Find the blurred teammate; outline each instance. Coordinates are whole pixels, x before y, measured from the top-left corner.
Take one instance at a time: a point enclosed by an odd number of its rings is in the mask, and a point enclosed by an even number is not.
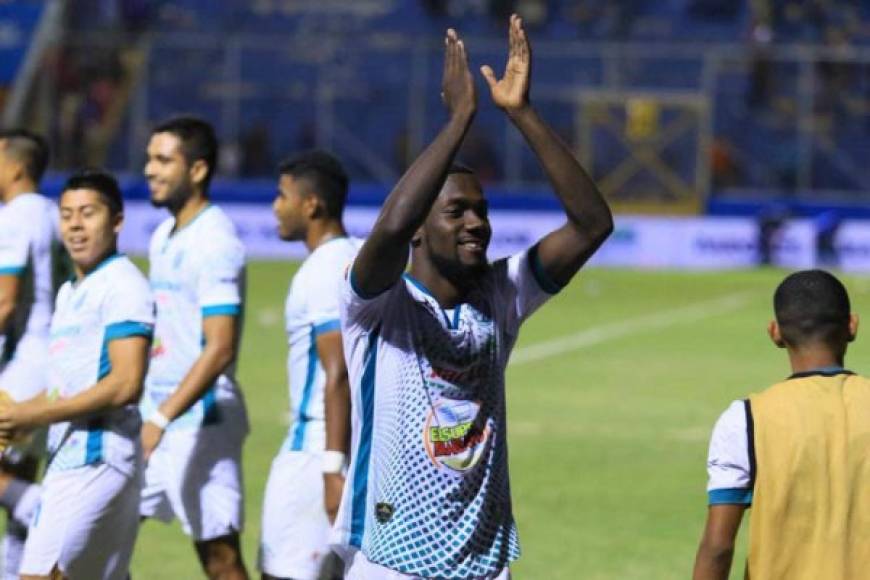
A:
[[[775,346],[786,349],[793,375],[746,400],[733,402],[716,423],[710,445],[708,464],[709,512],[695,564],[694,580],[728,579],[736,535],[745,510],[751,506],[747,578],[770,580],[864,580],[870,570],[870,381],[843,368],[847,345],[855,338],[859,319],[852,313],[846,289],[833,275],[820,270],[800,271],[785,278],[774,294],[775,321],[770,322],[768,332]]]
[[[498,81],[489,66],[482,69],[495,103],[518,128],[540,160],[565,210],[567,222],[524,252],[489,264],[486,253],[491,234],[485,197],[473,172],[450,166],[476,111],[476,94],[463,43],[452,29],[447,34],[442,91],[450,117],[438,135],[408,170],[386,200],[369,238],[363,245],[343,286],[341,321],[354,407],[352,456],[334,539],[351,557],[347,578],[504,578],[520,552],[510,499],[506,442],[504,372],[521,323],[568,282],[613,229],[610,211],[598,190],[570,152],[529,104],[530,49],[519,17],[510,18],[510,50],[505,76]],[[410,274],[403,276],[411,246]]]
[[[248,427],[245,405],[234,375],[242,324],[245,272],[243,247],[229,218],[208,200],[208,187],[216,165],[218,145],[211,125],[194,118],[176,118],[155,128],[148,144],[145,170],[153,205],[167,208],[172,215],[155,230],[150,243],[150,279],[157,306],[155,337],[142,405],[143,419],[142,441],[147,466],[141,509],[142,517],[155,517],[166,522],[178,517],[186,534],[190,535],[203,568],[210,578],[233,579],[247,577],[238,542],[243,523],[242,446]]]
[[[45,361],[48,354],[49,330],[54,301],[53,266],[54,248],[58,242],[57,227],[57,207],[37,192],[39,182],[48,164],[49,150],[43,138],[25,130],[0,131],[0,211],[0,348],[0,388],[18,401],[31,399],[45,389],[47,381]],[[44,454],[44,436],[35,436],[22,445],[5,450],[0,467],[0,503],[9,513],[3,542],[3,578],[18,579],[19,565],[29,522],[38,501],[39,488],[32,483],[35,478],[40,457]]]
[[[713,431],[707,468],[710,475],[708,486],[710,507],[695,566],[695,580],[728,578],[738,528],[744,511],[751,506],[747,577],[777,580],[832,578],[851,580],[866,578],[870,565],[870,381],[843,368],[847,347],[858,331],[858,317],[852,313],[848,294],[840,281],[823,270],[807,270],[789,275],[777,288],[772,301],[776,318],[767,326],[773,344],[787,350],[792,376],[745,400],[733,402],[721,416]]]
[[[290,347],[288,366],[293,422],[286,439],[272,465],[264,499],[260,553],[260,566],[265,578],[318,579],[322,560],[329,553],[328,533],[341,499],[350,434],[350,399],[347,372],[342,349],[339,318],[339,291],[345,270],[358,249],[358,243],[348,238],[341,220],[347,193],[348,179],[338,160],[324,152],[309,152],[281,164],[278,193],[273,205],[281,239],[289,241],[303,241],[310,253],[293,278],[285,305],[286,329]]]
[[[146,372],[154,319],[154,307],[147,281],[134,264],[117,252],[117,239],[123,222],[123,203],[117,183],[109,174],[87,170],[69,178],[60,197],[60,226],[63,242],[73,262],[76,277],[61,286],[52,319],[45,391],[30,400],[0,408],[0,439],[7,440],[24,431],[49,424],[49,456],[39,507],[29,530],[20,571],[23,578],[125,579],[139,525],[138,510],[142,473],[142,457],[139,436],[141,421],[137,406]]]

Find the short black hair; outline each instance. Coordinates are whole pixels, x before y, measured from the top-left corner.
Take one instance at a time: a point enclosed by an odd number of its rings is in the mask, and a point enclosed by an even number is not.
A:
[[[167,133],[174,135],[181,141],[181,152],[189,166],[198,160],[203,160],[208,168],[203,187],[207,188],[216,170],[219,146],[214,130],[211,124],[199,118],[190,116],[178,116],[170,119],[158,125],[153,129],[152,134]]]
[[[815,269],[792,273],[781,282],[774,294],[774,310],[783,340],[789,345],[796,346],[813,343],[820,343],[832,346],[844,345],[849,339],[848,328],[851,311],[850,299],[844,285],[833,275],[823,270]]]
[[[117,181],[109,172],[101,169],[87,168],[76,172],[69,177],[64,185],[63,192],[76,189],[86,189],[96,191],[107,206],[113,216],[123,213],[123,197]]]
[[[324,151],[312,150],[283,161],[279,166],[278,170],[280,175],[286,175],[307,181],[311,191],[315,195],[322,201],[329,217],[340,220],[342,215],[347,198],[349,179],[340,161],[334,156]]]
[[[48,165],[50,156],[48,143],[42,136],[25,129],[16,128],[14,129],[0,130],[0,140],[5,141],[5,147],[7,152],[23,163],[27,175],[34,183],[39,183]]]

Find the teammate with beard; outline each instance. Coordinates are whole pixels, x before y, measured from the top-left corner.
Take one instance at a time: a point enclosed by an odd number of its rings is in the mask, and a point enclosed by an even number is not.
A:
[[[473,172],[451,165],[476,112],[476,93],[463,42],[453,30],[447,31],[442,95],[450,118],[388,196],[373,229],[354,262],[343,288],[341,323],[353,401],[352,457],[333,539],[349,564],[348,579],[442,578],[508,578],[510,563],[519,556],[519,544],[511,507],[505,417],[505,368],[522,322],[569,281],[612,231],[612,215],[600,192],[570,152],[529,104],[530,48],[519,16],[510,20],[509,58],[503,79],[497,79],[489,66],[482,69],[493,99],[524,136],[541,163],[565,211],[567,222],[527,250],[489,264],[486,254],[491,235],[486,199]],[[411,246],[411,270],[404,274]]]
[[[172,215],[155,230],[150,243],[150,280],[157,307],[152,357],[141,408],[145,421],[142,431],[143,450],[147,465],[141,508],[142,517],[155,517],[166,522],[178,517],[186,534],[192,537],[196,551],[207,577],[231,580],[247,577],[238,542],[243,523],[242,446],[249,429],[245,405],[235,378],[235,366],[242,328],[245,270],[244,249],[229,218],[208,200],[208,187],[216,166],[218,146],[212,127],[200,119],[180,117],[156,126],[147,145],[145,172],[154,206],[166,208]]]

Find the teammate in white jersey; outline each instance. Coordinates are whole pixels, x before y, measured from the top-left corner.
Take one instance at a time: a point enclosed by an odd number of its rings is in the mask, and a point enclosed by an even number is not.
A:
[[[494,100],[524,136],[539,159],[565,210],[567,221],[524,252],[490,264],[485,255],[491,235],[486,200],[472,172],[451,165],[476,112],[476,92],[463,43],[452,29],[447,32],[442,94],[450,119],[389,194],[371,233],[351,267],[342,302],[341,322],[353,400],[352,452],[344,495],[335,527],[335,543],[345,550],[349,578],[504,578],[520,551],[511,507],[506,442],[504,372],[521,323],[572,277],[612,231],[612,215],[601,194],[570,152],[528,103],[530,51],[520,18],[513,15],[510,24],[510,51],[505,76],[499,81],[488,66],[482,69]],[[409,274],[403,276],[410,246],[412,255]]]
[[[56,206],[36,191],[48,162],[48,147],[43,138],[26,130],[0,131],[0,199],[4,204],[0,209],[0,346],[0,389],[19,401],[31,399],[44,389],[46,384],[45,363],[48,353],[49,329],[54,302],[53,263],[54,249],[58,242]],[[34,509],[38,503],[39,487],[34,482],[40,457],[44,454],[44,431],[24,443],[6,450],[0,463],[0,504],[6,509],[8,516],[3,543],[3,579],[17,579],[27,528]]]
[[[151,239],[149,276],[157,307],[154,345],[142,403],[143,424],[142,439],[146,462],[146,476],[140,515],[168,522],[176,516],[191,539],[207,576],[227,580],[247,577],[238,542],[243,523],[242,446],[249,429],[245,407],[234,373],[241,332],[245,277],[244,248],[230,219],[208,200],[208,187],[216,165],[218,145],[211,125],[194,118],[176,118],[157,127],[149,140],[145,170],[154,206],[167,208],[172,215],[156,229]]]
[[[345,270],[358,250],[358,242],[347,237],[342,220],[348,185],[348,179],[339,161],[327,153],[314,151],[304,154],[281,164],[278,192],[273,207],[281,240],[304,242],[310,253],[293,278],[285,305],[286,329],[290,348],[288,362],[292,423],[278,456],[273,461],[264,499],[259,564],[264,578],[292,578],[296,580],[330,579],[336,576],[324,568],[331,566],[341,571],[329,554],[328,535],[340,502],[344,480],[344,470],[350,435],[350,398],[339,324],[339,291]]]
[[[108,173],[87,170],[69,178],[60,197],[60,226],[62,239],[73,261],[75,277],[61,286],[52,320],[45,390],[35,398],[0,409],[0,439],[5,440],[36,427],[50,425],[48,448],[49,457],[39,507],[29,529],[21,569],[22,578],[54,578],[125,579],[139,525],[138,507],[142,478],[142,457],[139,435],[141,421],[137,405],[142,389],[153,330],[154,306],[146,279],[132,262],[117,253],[117,239],[123,220],[123,203],[117,183]]]

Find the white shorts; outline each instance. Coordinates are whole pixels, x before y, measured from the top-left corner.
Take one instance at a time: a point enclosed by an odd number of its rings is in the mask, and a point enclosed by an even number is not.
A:
[[[34,398],[46,389],[47,379],[46,369],[47,345],[43,352],[37,348],[38,344],[33,340],[19,348],[19,352],[0,370],[0,390],[6,391],[17,402],[24,401]],[[17,463],[23,460],[26,456],[41,457],[45,454],[47,428],[41,428],[28,435],[23,441],[14,443],[3,452],[3,458],[12,463]],[[35,355],[42,353],[41,357]]]
[[[379,565],[369,561],[361,551],[355,551],[345,571],[345,580],[425,580],[423,577],[405,574]],[[469,578],[469,580],[509,580],[511,576],[508,568],[504,568],[499,572],[495,574],[485,576]]]
[[[321,453],[291,451],[281,453],[273,460],[265,492],[262,519],[262,532],[259,551],[259,570],[272,576],[297,580],[316,580],[324,556],[329,552],[328,541],[330,525],[324,506],[324,490]]]
[[[106,464],[98,464],[62,471],[50,472],[44,479],[40,504],[29,529],[20,570],[21,575],[49,575],[56,565],[66,578],[94,580],[126,579],[139,524],[138,508],[141,485],[141,470],[129,476]]]
[[[155,518],[169,524],[176,516],[180,521],[184,532],[198,542],[215,539],[241,531],[244,517],[242,472],[241,463],[242,447],[247,430],[224,422],[196,429],[169,429],[149,459],[145,469],[145,483],[141,496],[140,514],[144,517]]]

